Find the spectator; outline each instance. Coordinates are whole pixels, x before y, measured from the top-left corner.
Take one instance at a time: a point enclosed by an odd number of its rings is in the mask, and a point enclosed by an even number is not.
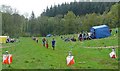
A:
[[[111,34],[112,30],[112,29],[109,30]]]
[[[80,32],[79,40],[82,41],[82,34]]]
[[[90,41],[91,37],[91,32],[89,32],[88,34],[88,38]]]
[[[56,40],[55,42],[54,37],[52,41],[52,47],[54,51],[55,49],[55,44]]]
[[[48,40],[46,40],[46,48],[48,48]]]
[[[115,31],[117,35],[118,32],[118,29],[116,27]]]
[[[36,42],[38,43],[38,38],[36,38]]]
[[[86,40],[86,33],[83,33],[83,40]]]
[[[35,40],[37,39],[33,36],[32,39]]]
[[[46,39],[44,38],[42,39],[43,45],[45,48],[45,43]]]
[[[74,35],[71,39],[71,41],[74,41],[75,43],[76,39],[74,37]]]

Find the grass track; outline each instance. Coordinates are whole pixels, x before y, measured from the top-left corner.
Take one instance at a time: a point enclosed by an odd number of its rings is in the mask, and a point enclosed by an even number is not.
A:
[[[10,46],[12,47],[6,48],[2,48],[2,51],[3,55],[6,50],[8,50],[13,56],[13,62],[10,69],[117,69],[118,67],[118,58],[116,59],[111,59],[109,56],[110,51],[111,53],[111,49],[88,49],[83,47],[96,47],[113,46],[117,46],[118,44],[118,40],[117,33],[114,37],[113,35],[107,38],[91,40],[80,42],[81,41],[73,42],[65,42],[62,40],[61,40],[60,36],[58,36],[54,37],[56,41],[56,46],[55,50],[52,50],[51,43],[52,37],[48,38],[47,38],[49,43],[49,47],[47,50],[46,48],[42,46],[42,40],[41,42],[42,37],[39,37],[39,43],[37,43],[34,41],[29,37],[22,37],[20,38],[20,42],[13,43],[3,44],[3,47]],[[68,51],[71,50],[70,46],[71,48],[72,46],[72,52],[73,56],[74,54],[75,64],[71,66],[67,66],[66,63],[66,56],[68,55]],[[2,65],[3,69],[9,68],[4,65]],[[118,56],[118,48],[116,48],[116,52]],[[77,36],[76,34],[75,36]]]

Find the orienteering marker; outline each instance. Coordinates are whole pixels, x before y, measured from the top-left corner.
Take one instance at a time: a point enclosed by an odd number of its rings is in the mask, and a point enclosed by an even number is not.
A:
[[[111,58],[116,58],[115,48],[112,48],[112,52],[109,54]]]
[[[72,65],[76,62],[74,60],[74,56],[72,56],[72,52],[70,50],[69,53],[66,59],[67,63],[68,66]]]
[[[6,51],[6,54],[3,54],[3,64],[8,64],[9,66],[12,62],[12,55],[7,52],[9,51]]]

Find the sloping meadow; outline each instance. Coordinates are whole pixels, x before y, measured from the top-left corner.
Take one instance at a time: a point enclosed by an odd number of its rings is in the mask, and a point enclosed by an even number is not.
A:
[[[118,69],[118,59],[119,58],[114,59],[110,58],[109,54],[112,50],[112,48],[107,48],[105,47],[111,46],[118,46],[118,34],[112,33],[112,35],[110,37],[101,39],[95,39],[82,41],[78,41],[78,40],[75,42],[70,41],[66,42],[62,39],[61,40],[61,36],[70,37],[75,36],[77,40],[77,34],[72,35],[68,35],[54,36],[45,38],[48,40],[49,46],[47,50],[47,48],[42,46],[42,38],[44,37],[38,37],[39,39],[38,43],[35,43],[37,42],[31,39],[33,38],[29,37],[21,37],[19,38],[20,42],[11,43],[3,44],[2,53],[3,54],[6,52],[4,51],[9,51],[9,53],[13,55],[13,59],[12,63],[9,68],[7,65],[3,64],[2,67],[4,69]],[[68,54],[69,51],[72,51],[72,55],[74,56],[75,64],[74,64],[71,66],[67,66],[66,63],[66,58]],[[54,38],[56,42],[55,50],[52,49],[52,38]],[[118,58],[118,56],[118,48],[116,47],[116,52]],[[93,48],[95,47],[104,47],[102,48]],[[88,47],[90,48],[85,48]]]

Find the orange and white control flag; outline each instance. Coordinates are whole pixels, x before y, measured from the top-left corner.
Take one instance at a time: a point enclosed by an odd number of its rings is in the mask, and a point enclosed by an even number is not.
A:
[[[12,62],[12,55],[11,54],[5,55],[7,54],[3,54],[3,64],[11,64]]]
[[[74,56],[67,56],[66,60],[67,62],[68,67],[69,65],[73,65],[75,63],[74,58]]]
[[[111,58],[116,58],[116,53],[113,51],[109,54]]]

